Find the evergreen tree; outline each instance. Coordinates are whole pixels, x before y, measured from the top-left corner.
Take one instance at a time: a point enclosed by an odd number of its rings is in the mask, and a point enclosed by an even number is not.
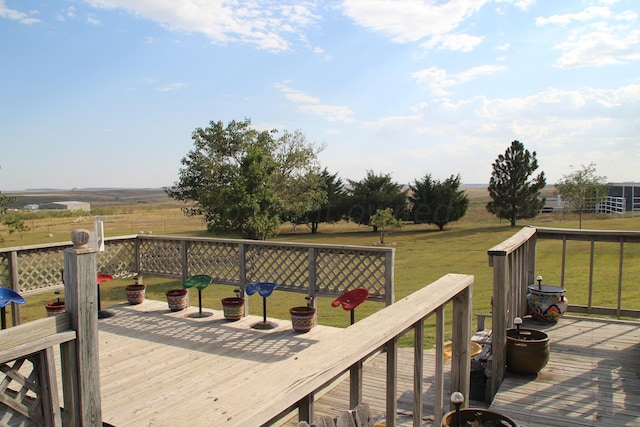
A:
[[[377,226],[370,223],[370,218],[378,209],[383,210],[387,208],[392,208],[395,218],[402,218],[407,208],[407,190],[403,190],[399,184],[392,182],[390,174],[384,174],[376,175],[371,171],[367,171],[367,177],[360,181],[356,181],[348,180],[351,187],[348,191],[347,208],[347,217],[357,223],[364,225],[372,225],[373,231],[377,231]]]
[[[469,204],[469,199],[465,192],[459,189],[460,185],[460,175],[455,176],[451,175],[447,180],[441,181],[433,179],[429,173],[421,180],[415,180],[413,185],[409,185],[412,195],[408,198],[413,207],[411,212],[414,223],[418,224],[423,223],[436,225],[442,231],[447,224],[458,220],[464,216]]]
[[[544,172],[540,172],[535,178],[529,180],[530,176],[538,169],[538,163],[536,157],[536,152],[530,153],[521,142],[514,140],[504,155],[500,155],[493,164],[493,170],[488,189],[492,201],[488,203],[486,207],[489,212],[503,219],[508,219],[512,227],[516,225],[518,219],[532,218],[538,215],[545,203],[545,199],[540,197],[540,190],[545,187],[546,183]]]

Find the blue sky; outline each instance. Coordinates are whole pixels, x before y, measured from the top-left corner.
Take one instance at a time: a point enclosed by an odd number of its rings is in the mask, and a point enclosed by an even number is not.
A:
[[[595,162],[598,174],[613,182],[640,180],[640,2],[633,0],[384,0],[300,1],[278,0],[245,1],[197,0],[0,0],[0,191],[14,191],[32,188],[165,187],[176,182],[181,160],[192,148],[191,132],[211,122],[250,119],[257,129],[301,130],[310,142],[326,146],[319,156],[321,165],[344,179],[362,180],[367,170],[391,175],[395,182],[406,184],[429,174],[440,180],[459,173],[464,184],[489,183],[493,162],[516,138],[536,155],[550,185],[575,168]]]

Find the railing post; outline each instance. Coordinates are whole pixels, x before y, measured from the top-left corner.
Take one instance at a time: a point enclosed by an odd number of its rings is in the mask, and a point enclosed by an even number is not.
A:
[[[385,254],[385,302],[387,306],[388,306],[394,303],[395,294],[394,285],[394,262],[395,250],[393,250]]]
[[[77,390],[78,399],[75,406],[75,425],[82,426],[97,426],[102,424],[100,385],[98,340],[97,296],[96,279],[97,275],[96,266],[96,250],[87,246],[89,239],[89,232],[85,230],[74,230],[71,235],[73,247],[64,250],[65,307],[70,317],[72,327],[76,332],[77,336],[74,355],[66,354],[74,359],[63,362],[63,372],[74,377]],[[75,372],[69,372],[69,367],[75,368]]]
[[[18,260],[16,251],[11,251],[9,259],[9,272],[10,288],[19,294],[20,291],[18,269]],[[12,303],[11,307],[12,319],[12,325],[15,326],[21,324],[20,309],[19,304]]]
[[[413,421],[414,427],[420,427],[422,424],[422,403],[423,387],[424,365],[424,319],[420,319],[414,326],[414,384]]]
[[[317,283],[317,273],[316,269],[317,263],[317,248],[310,247],[308,250],[308,257],[309,287],[308,291],[308,295],[311,306],[315,308],[317,305],[315,298]]]
[[[239,274],[238,280],[242,295],[245,300],[244,307],[244,316],[247,316],[249,313],[249,300],[246,295],[245,291],[247,284],[247,276],[246,245],[243,243],[239,243],[238,250]]]
[[[436,375],[435,385],[434,420],[434,425],[438,427],[441,423],[444,407],[444,348],[445,326],[445,308],[443,304],[436,311],[436,329],[435,333],[436,341],[436,347],[435,345],[436,355],[435,369]]]
[[[506,315],[507,311],[506,302],[506,291],[508,278],[507,267],[507,255],[501,256],[495,255],[492,258],[493,270],[493,296],[492,319],[492,343],[491,380],[491,399],[495,395],[504,378],[506,359],[506,336],[507,322]]]
[[[397,357],[398,341],[396,336],[386,343],[385,348],[387,353],[386,364],[386,427],[396,427],[397,401]]]
[[[452,348],[451,375],[451,391],[460,391],[465,397],[465,401],[462,407],[468,407],[470,384],[470,373],[471,363],[470,359],[471,331],[471,320],[472,290],[473,286],[471,285],[457,295],[453,300]]]

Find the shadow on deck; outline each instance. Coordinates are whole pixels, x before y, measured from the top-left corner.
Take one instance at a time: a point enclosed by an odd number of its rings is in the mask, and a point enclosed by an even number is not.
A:
[[[267,364],[282,364],[283,376],[286,376],[286,361],[329,336],[341,332],[339,328],[318,326],[305,334],[294,333],[288,320],[274,320],[280,325],[272,331],[258,331],[249,327],[262,318],[253,315],[236,322],[227,322],[220,311],[213,310],[214,316],[202,319],[186,317],[197,308],[171,313],[161,301],[146,301],[140,306],[119,305],[111,308],[117,315],[100,321],[100,365],[103,420],[119,427],[148,425],[167,426],[179,424],[208,425],[207,408],[215,404],[217,394],[236,379],[258,376]],[[491,407],[513,418],[523,426],[601,426],[640,425],[640,323],[565,317],[556,324],[528,323],[525,327],[547,331],[551,337],[551,356],[548,365],[535,377],[507,375]],[[366,362],[363,377],[363,400],[370,404],[373,417],[384,423],[386,379],[386,353],[380,353]],[[397,426],[412,426],[413,378],[413,349],[400,349],[398,355],[398,403]],[[335,416],[349,406],[349,381],[347,376],[317,397],[314,414]],[[432,426],[435,350],[425,350],[424,362],[423,426]],[[286,425],[297,425],[297,415],[293,415]],[[449,384],[449,369],[445,366],[445,384]],[[471,402],[473,407],[484,407],[480,402]]]

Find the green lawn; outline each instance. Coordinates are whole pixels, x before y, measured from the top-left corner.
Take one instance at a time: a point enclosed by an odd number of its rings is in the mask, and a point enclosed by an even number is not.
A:
[[[507,223],[488,216],[480,205],[471,208],[467,217],[459,222],[451,224],[442,233],[432,226],[408,224],[400,230],[387,233],[385,241],[395,248],[395,298],[399,299],[421,288],[448,273],[472,274],[475,278],[473,297],[473,312],[491,312],[492,270],[488,264],[487,250],[511,236],[522,227],[510,228]],[[373,245],[379,241],[379,234],[371,232],[371,228],[348,223],[335,225],[321,224],[318,234],[312,235],[304,225],[294,230],[287,224],[275,240],[283,241],[357,245]],[[597,289],[594,294],[603,305],[614,305],[617,293],[619,244],[597,244],[594,281]],[[566,278],[567,296],[570,302],[585,304],[589,270],[589,243],[569,241]],[[538,274],[544,275],[544,283],[558,284],[560,279],[561,241],[540,240],[537,247]],[[624,302],[630,308],[638,308],[640,293],[634,283],[640,272],[638,260],[640,245],[627,245],[625,249],[624,278]],[[277,291],[268,300],[268,315],[287,320],[289,307],[305,304],[304,295]],[[583,221],[583,228],[594,229],[639,230],[640,218],[615,219],[608,217],[597,218],[587,216]],[[317,300],[319,324],[347,327],[350,313],[330,306],[331,300],[326,298]],[[162,278],[145,277],[144,281],[147,285],[147,298],[165,300],[165,290],[182,287],[181,281]],[[103,308],[125,300],[124,286],[132,281],[119,280],[103,283],[101,292]],[[214,284],[203,291],[203,306],[221,310],[220,298],[234,295],[232,286]],[[55,299],[55,295],[48,293],[30,297],[22,310],[24,320],[45,316],[44,303]],[[558,216],[542,215],[526,224],[549,227],[578,228],[576,218],[563,221]],[[160,230],[153,233],[211,237],[201,227],[179,230],[172,224],[165,233]],[[356,319],[361,318],[383,308],[383,304],[368,302],[356,309]],[[249,298],[251,314],[261,314],[262,307],[259,295]],[[427,346],[433,344],[433,329],[428,321],[425,330]],[[399,343],[405,345],[412,341],[410,334]],[[190,299],[193,305],[198,304],[195,291]]]

